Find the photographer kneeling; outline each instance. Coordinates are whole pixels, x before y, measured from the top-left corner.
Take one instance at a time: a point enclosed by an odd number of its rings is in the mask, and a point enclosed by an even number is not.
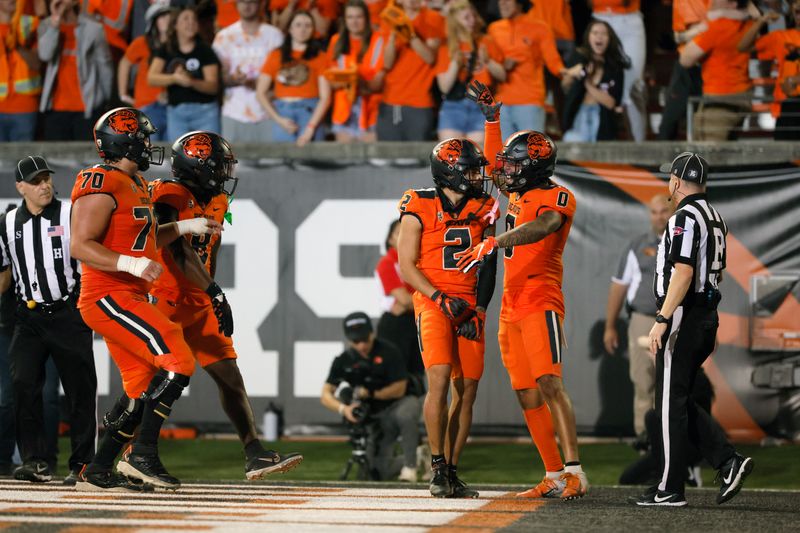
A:
[[[405,477],[416,476],[416,450],[419,439],[419,420],[421,413],[421,401],[419,397],[407,394],[408,374],[403,356],[395,346],[375,336],[370,318],[364,312],[354,312],[344,319],[344,332],[348,342],[348,348],[334,360],[322,391],[321,402],[325,407],[343,416],[351,425],[364,425],[369,434],[367,451],[370,467],[380,480],[395,479],[402,472]],[[400,435],[403,452],[402,464],[393,460],[394,443]]]

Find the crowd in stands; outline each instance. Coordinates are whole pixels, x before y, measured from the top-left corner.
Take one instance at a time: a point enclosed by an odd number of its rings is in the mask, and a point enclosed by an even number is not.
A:
[[[171,140],[197,128],[219,132],[233,142],[293,142],[299,145],[326,139],[343,142],[410,141],[463,136],[482,142],[483,118],[464,93],[471,79],[491,86],[500,101],[503,136],[520,129],[538,129],[575,143],[610,140],[681,139],[691,129],[694,140],[724,140],[735,136],[752,113],[771,114],[777,124],[774,135],[780,139],[800,137],[800,31],[794,27],[800,12],[799,0],[167,0],[0,0],[0,141],[88,140],[93,122],[110,107],[129,104],[145,111],[159,130],[155,140]],[[691,124],[685,124],[688,105],[696,110]]]

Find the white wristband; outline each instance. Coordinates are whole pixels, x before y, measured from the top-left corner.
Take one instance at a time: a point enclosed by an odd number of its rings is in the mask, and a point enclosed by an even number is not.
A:
[[[117,266],[117,270],[121,272],[126,272],[138,277],[142,277],[142,274],[147,267],[152,261],[146,257],[134,257],[121,254],[118,259]]]
[[[188,234],[199,235],[206,234],[208,229],[208,220],[205,218],[192,218],[194,219],[181,220],[176,222],[179,234],[184,235]]]
[[[339,415],[343,415],[344,411],[346,406],[344,404],[340,404],[338,410]]]

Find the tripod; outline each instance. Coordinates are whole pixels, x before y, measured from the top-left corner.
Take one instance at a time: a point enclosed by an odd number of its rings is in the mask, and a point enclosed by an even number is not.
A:
[[[367,481],[372,479],[371,470],[367,453],[367,447],[368,431],[365,425],[361,424],[357,424],[350,427],[350,442],[352,447],[351,454],[338,480],[346,480],[348,477],[353,466],[357,465],[356,476],[356,480],[361,481]]]

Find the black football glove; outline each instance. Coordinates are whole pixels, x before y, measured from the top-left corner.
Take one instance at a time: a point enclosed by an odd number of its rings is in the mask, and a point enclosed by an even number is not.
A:
[[[490,122],[495,122],[499,120],[500,110],[502,103],[496,102],[489,88],[477,80],[473,80],[468,86],[466,92],[466,97],[477,103],[486,120]]]
[[[469,305],[467,301],[460,298],[453,298],[438,290],[430,297],[440,308],[445,315],[452,321],[457,321],[464,312],[468,309]]]
[[[485,317],[485,313],[481,311],[475,310],[472,315],[458,326],[456,334],[470,340],[476,341],[481,339],[484,329]]]
[[[216,282],[212,282],[205,291],[211,299],[212,308],[218,322],[219,328],[219,332],[224,334],[227,337],[231,337],[234,330],[234,326],[232,312],[231,308],[224,293],[220,287]]]

